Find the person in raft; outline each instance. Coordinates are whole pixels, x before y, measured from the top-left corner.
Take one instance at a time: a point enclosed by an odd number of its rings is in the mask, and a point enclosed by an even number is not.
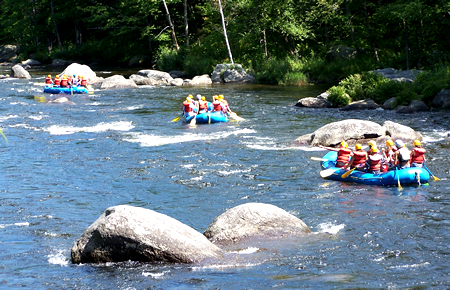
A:
[[[45,80],[45,84],[53,84],[52,78],[51,75],[48,75]]]
[[[395,144],[398,149],[395,153],[395,165],[396,163],[398,169],[402,169],[411,167],[410,166],[410,161],[411,153],[406,147],[402,140],[397,140],[396,139]]]
[[[382,167],[382,163],[383,165],[384,161],[383,155],[379,154],[379,152],[376,146],[372,146],[369,152],[367,163],[366,172],[368,173],[377,174],[381,173]]]
[[[388,170],[393,170],[395,166],[395,152],[398,150],[394,143],[391,139],[387,139],[385,145],[386,143],[386,149],[382,148],[382,153],[385,159],[385,163],[388,168]]]
[[[336,167],[342,168],[346,168],[348,166],[351,154],[352,154],[352,150],[348,148],[348,143],[344,141],[342,141],[340,147],[341,148],[324,147],[326,146],[319,145],[320,148],[323,148],[331,151],[335,151],[339,153],[338,154],[336,162]]]
[[[206,113],[208,110],[208,102],[207,102],[205,97],[203,97],[199,94],[197,95],[198,103],[198,112],[199,114]]]
[[[197,108],[193,102],[192,95],[189,95],[183,103],[183,108],[182,106],[184,116],[187,122],[188,122],[194,118],[195,118],[196,114]]]
[[[61,82],[60,77],[59,79],[59,75],[56,75],[54,81],[54,85],[56,86],[60,86]]]
[[[365,166],[368,156],[367,152],[366,151],[362,149],[362,145],[358,143],[355,146],[355,150],[352,152],[350,161],[349,162],[347,168],[353,169],[354,168],[359,171],[363,171],[365,170]]]
[[[415,140],[414,143],[414,147],[411,151],[411,157],[410,161],[411,163],[411,167],[418,167],[423,168],[424,162],[426,161],[425,154],[426,153],[426,149],[421,146],[421,144],[420,140]]]

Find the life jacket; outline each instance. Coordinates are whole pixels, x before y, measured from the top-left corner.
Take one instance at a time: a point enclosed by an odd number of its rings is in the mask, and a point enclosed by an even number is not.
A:
[[[187,101],[184,101],[183,103],[184,111],[185,113],[192,112],[193,112],[193,107],[190,105],[193,104]]]
[[[55,77],[54,82],[55,87],[56,86],[60,86],[61,82],[61,80],[57,77]]]
[[[410,151],[405,147],[403,147],[398,150],[399,154],[399,162],[403,163],[409,161],[411,156],[410,155]]]
[[[199,103],[199,109],[200,111],[203,110],[207,111],[208,109],[208,102],[203,100],[200,100]]]
[[[355,151],[353,152],[354,156],[354,160],[352,164],[354,167],[363,163],[366,162],[367,158],[367,153],[364,151]]]
[[[424,161],[424,155],[426,151],[426,149],[422,148],[414,147],[412,150],[414,151],[414,155],[411,158],[411,162],[414,163],[423,163]]]
[[[368,170],[373,172],[374,171],[379,171],[381,170],[382,162],[382,155],[380,154],[375,154],[373,155],[369,155],[368,159],[369,161],[369,166]]]
[[[84,78],[82,78],[80,85],[86,87],[87,85],[87,80]]]
[[[214,111],[221,111],[223,110],[222,105],[222,103],[216,100],[217,101],[215,101],[212,103],[214,107]]]
[[[64,78],[61,80],[61,87],[67,87],[68,85],[68,80]]]
[[[46,77],[45,82],[47,84],[52,84],[52,80],[51,77]]]
[[[229,107],[228,102],[224,99],[221,100],[223,106],[223,110],[226,111],[230,110],[229,109]]]
[[[350,159],[350,155],[352,151],[351,149],[341,147],[339,150],[338,155],[336,162],[339,163],[339,162],[348,163],[349,159]]]

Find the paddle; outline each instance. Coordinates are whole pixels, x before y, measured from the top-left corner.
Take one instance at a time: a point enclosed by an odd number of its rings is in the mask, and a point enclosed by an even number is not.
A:
[[[325,159],[317,157],[311,157],[311,160],[318,161],[330,161],[327,159]]]
[[[335,169],[325,169],[320,171],[320,175],[323,179],[324,178],[331,176],[335,171]]]
[[[398,186],[399,190],[400,190],[404,189],[401,187],[398,171],[397,166],[395,168],[395,172],[397,175],[398,182]]]
[[[244,121],[245,119],[239,116],[234,112],[229,112],[230,115],[234,120],[239,121]]]
[[[196,117],[195,115],[191,121],[190,121],[189,125],[194,127],[195,125],[196,127]]]
[[[1,129],[0,130],[1,135],[5,138],[5,139],[8,144],[8,140]]]
[[[173,119],[171,122],[175,122],[180,120],[180,119],[183,114],[181,114],[181,115]]]
[[[38,86],[46,86],[49,84],[43,83],[35,83],[37,82],[33,83],[33,85]]]
[[[345,178],[349,176],[356,168],[356,167],[352,169],[341,175],[341,178]]]
[[[433,177],[434,182],[435,181],[439,181],[440,179],[433,175],[429,169],[427,168],[425,164],[423,164],[423,168],[427,170],[431,177]]]

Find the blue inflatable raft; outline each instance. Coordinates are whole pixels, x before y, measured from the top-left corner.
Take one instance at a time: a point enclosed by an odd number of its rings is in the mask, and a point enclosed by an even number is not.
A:
[[[221,112],[219,111],[215,111],[217,112],[210,112],[206,113],[198,114],[195,116],[197,125],[198,124],[207,124],[225,122],[229,122],[229,121],[228,117]],[[190,123],[191,119],[193,118],[189,118],[183,117],[185,122]]]
[[[90,92],[86,87],[82,86],[76,86],[66,87],[54,86],[50,85],[44,87],[44,93],[57,94],[63,93],[66,94],[86,94]]]
[[[398,170],[393,170],[383,173],[377,174],[367,173],[355,170],[351,172],[351,174],[342,179],[342,175],[349,171],[335,167],[337,156],[337,152],[333,151],[329,151],[323,158],[321,176],[326,179],[349,182],[353,182],[371,185],[378,185],[387,186],[392,185],[396,186],[400,182],[401,185],[410,184],[423,184],[428,182],[430,175],[426,169],[422,168],[414,167]]]

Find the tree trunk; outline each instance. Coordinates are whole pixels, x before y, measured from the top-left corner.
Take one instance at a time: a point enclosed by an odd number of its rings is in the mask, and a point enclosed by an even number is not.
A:
[[[82,45],[82,37],[80,25],[78,21],[79,20],[75,20],[75,31],[76,43],[77,49],[80,49]]]
[[[171,29],[172,38],[173,40],[173,44],[176,50],[179,51],[179,47],[176,36],[174,29],[174,27],[171,20],[169,11],[167,6],[165,0],[162,0],[163,4],[165,8],[168,21],[168,23]]]
[[[354,29],[352,21],[352,17],[348,3],[348,1],[345,1],[345,3],[346,13],[349,18],[349,24],[350,30],[351,42],[353,45],[354,41]]]
[[[183,0],[184,12],[184,17],[185,39],[185,43],[186,47],[189,47],[189,38],[188,21],[188,13],[187,0]]]
[[[403,20],[404,27],[405,33],[405,46],[406,60],[406,64],[407,68],[405,69],[409,70],[409,44],[408,37],[409,39],[408,31],[408,27],[404,19]]]
[[[222,18],[222,22],[224,34],[227,47],[228,50],[231,63],[234,64],[230,47],[227,35],[225,21],[223,12],[221,2],[221,0],[219,0],[219,5],[220,13]]]
[[[53,0],[50,0],[51,12],[54,26],[59,48],[60,51],[62,51],[62,45],[59,33],[58,26],[55,19],[54,15],[54,11]]]
[[[150,34],[147,36],[149,48],[150,54],[150,58],[152,58],[152,40],[150,36]],[[148,27],[149,25],[148,16],[146,16],[146,23]]]
[[[364,15],[365,16],[366,24],[368,32],[368,37],[370,42],[373,49],[374,55],[377,62],[378,63],[379,63],[379,59],[376,46],[375,47],[375,43],[373,35],[371,31],[367,10],[366,1],[364,0],[362,3]]]
[[[266,33],[265,29],[262,31],[263,35],[263,40],[265,55],[265,59],[268,60],[270,56],[269,57],[268,47],[267,49]]]

